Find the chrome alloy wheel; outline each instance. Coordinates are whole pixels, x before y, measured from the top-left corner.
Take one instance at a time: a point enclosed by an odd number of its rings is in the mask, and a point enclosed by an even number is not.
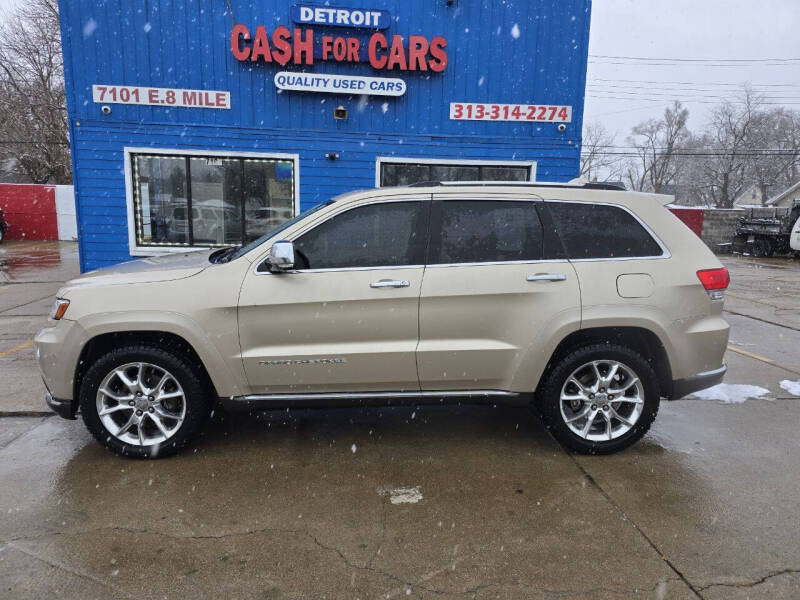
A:
[[[126,364],[116,368],[104,377],[97,391],[96,402],[97,413],[104,427],[119,440],[132,445],[147,446],[163,443],[179,431],[186,415],[186,399],[183,389],[173,375],[161,367],[149,363],[140,362]]]
[[[615,439],[627,433],[637,423],[644,409],[644,388],[636,373],[628,366],[620,362],[612,360],[596,360],[587,363],[573,371],[562,388],[560,396],[560,411],[565,423],[573,433],[590,441],[606,441]]]

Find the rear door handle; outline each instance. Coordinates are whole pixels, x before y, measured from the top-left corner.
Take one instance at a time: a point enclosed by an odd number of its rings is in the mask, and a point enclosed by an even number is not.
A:
[[[562,281],[566,280],[566,274],[559,274],[537,273],[538,274],[528,275],[526,278],[527,281]]]
[[[411,283],[407,280],[390,280],[386,279],[373,282],[370,285],[371,288],[389,288],[387,287],[396,288],[409,287]]]

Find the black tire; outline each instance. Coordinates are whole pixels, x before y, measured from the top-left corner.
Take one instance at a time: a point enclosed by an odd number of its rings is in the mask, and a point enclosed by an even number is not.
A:
[[[565,356],[546,373],[537,393],[536,400],[538,411],[546,427],[558,442],[572,450],[584,454],[610,454],[629,447],[645,435],[657,414],[660,401],[660,393],[657,375],[648,361],[639,353],[625,346],[614,344],[592,344],[574,350]],[[565,421],[561,406],[561,393],[568,380],[575,370],[591,361],[617,361],[632,371],[641,383],[644,403],[638,419],[628,431],[613,439],[600,441],[587,439],[572,431]],[[618,409],[622,404],[616,404]]]
[[[119,348],[101,356],[89,367],[82,381],[79,397],[80,409],[84,423],[95,438],[113,452],[120,455],[138,458],[155,458],[167,456],[177,453],[198,434],[210,415],[213,403],[205,374],[199,372],[180,351],[170,348],[163,348],[147,345],[132,345]],[[97,409],[98,388],[108,374],[123,365],[140,362],[148,363],[168,371],[179,384],[183,391],[185,400],[185,415],[177,430],[165,441],[151,445],[136,445],[117,438],[102,422]]]
[[[774,247],[770,239],[768,238],[759,237],[754,241],[753,246],[753,255],[756,257],[771,257],[774,253]]]

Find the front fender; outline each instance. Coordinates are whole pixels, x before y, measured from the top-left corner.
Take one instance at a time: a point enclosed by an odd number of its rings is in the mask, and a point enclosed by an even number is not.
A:
[[[143,331],[165,332],[181,337],[194,349],[205,367],[219,395],[224,396],[242,395],[248,392],[241,387],[241,382],[245,380],[238,344],[238,331],[235,326],[236,320],[235,309],[231,309],[233,313],[232,317],[234,325],[229,339],[223,339],[216,344],[210,337],[207,331],[191,318],[179,313],[152,310],[98,313],[87,315],[80,319],[76,333],[84,337],[81,349],[93,338],[104,334]]]

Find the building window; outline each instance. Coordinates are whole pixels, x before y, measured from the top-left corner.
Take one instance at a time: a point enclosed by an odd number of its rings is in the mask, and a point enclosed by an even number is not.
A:
[[[380,186],[401,186],[430,181],[529,181],[533,179],[532,164],[480,164],[476,162],[455,163],[448,163],[444,161],[440,163],[416,162],[382,162],[378,163],[380,168],[379,176]]]
[[[215,156],[132,153],[131,159],[136,246],[231,246],[249,242],[292,217],[295,212],[295,169],[293,160]]]

